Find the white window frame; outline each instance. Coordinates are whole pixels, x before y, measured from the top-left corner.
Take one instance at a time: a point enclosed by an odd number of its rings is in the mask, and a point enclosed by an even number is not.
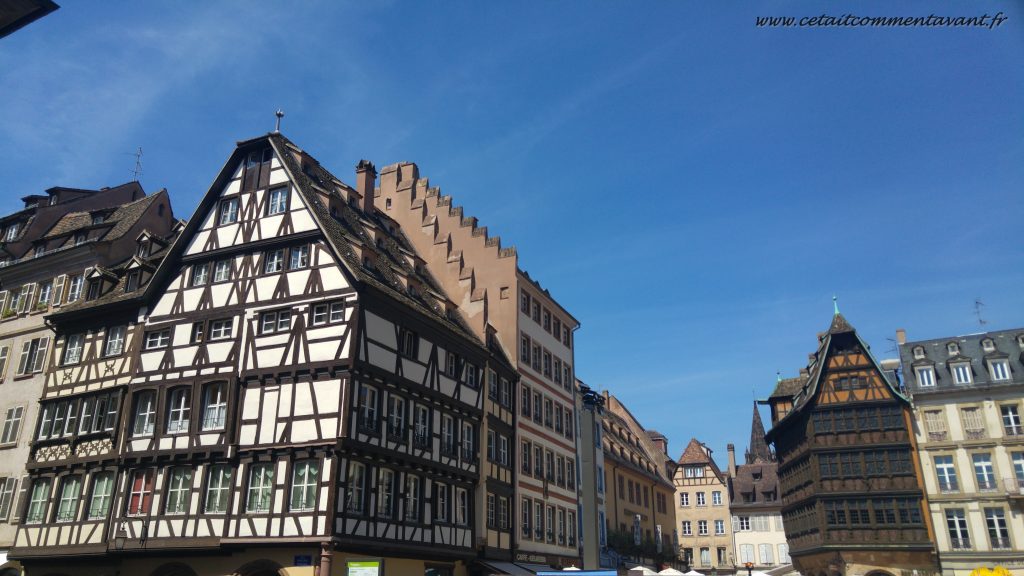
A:
[[[12,444],[16,443],[20,435],[20,431],[24,413],[24,406],[15,406],[10,408],[6,411],[2,433],[0,436],[0,444]]]
[[[107,357],[119,355],[123,353],[127,327],[124,325],[108,327],[105,340],[104,349],[104,356]]]
[[[81,478],[78,476],[67,476],[62,480],[57,512],[54,521],[60,523],[72,522],[78,517],[78,506],[81,494]]]
[[[114,480],[114,472],[104,471],[93,474],[92,479],[92,491],[90,497],[88,509],[86,513],[86,518],[90,520],[95,519],[105,518],[109,512],[112,499]]]
[[[51,482],[49,478],[41,478],[35,480],[32,485],[29,505],[26,512],[25,523],[30,524],[40,523],[44,521],[47,509],[50,499],[50,492]]]
[[[286,212],[288,208],[289,191],[287,186],[275,188],[268,191],[267,207],[267,211],[266,215],[269,216]]]
[[[217,260],[213,266],[213,276],[212,281],[215,283],[227,281],[231,279],[231,260]]]
[[[207,514],[223,514],[227,512],[228,508],[228,502],[232,485],[232,470],[230,465],[224,464],[210,465],[205,496],[204,501],[203,512]]]
[[[207,340],[210,341],[222,340],[231,338],[233,325],[233,318],[224,318],[224,319],[211,320]]]
[[[359,462],[350,461],[348,467],[348,503],[346,507],[348,511],[360,514],[365,513],[366,495],[366,467],[363,463]]]
[[[165,431],[169,434],[174,434],[187,433],[189,430],[191,406],[191,388],[187,387],[172,388],[168,395],[168,419]]]
[[[1006,381],[1010,380],[1010,369],[1008,360],[1002,359],[998,359],[989,361],[990,374],[994,381]]]
[[[264,273],[266,274],[277,273],[283,271],[284,265],[285,249],[278,249],[267,251],[264,256]]]
[[[214,382],[206,385],[203,390],[203,401],[202,405],[203,413],[203,418],[201,429],[203,431],[219,430],[224,428],[226,419],[227,397],[227,387],[225,383],[221,382]]]
[[[971,367],[969,363],[956,363],[951,366],[951,371],[953,374],[955,384],[960,385],[967,385],[972,383]]]
[[[156,416],[156,392],[148,389],[135,394],[135,403],[133,413],[133,420],[132,437],[141,437],[150,436],[154,433]]]
[[[168,479],[167,498],[164,512],[169,515],[184,514],[188,512],[189,506],[192,478],[191,469],[184,467],[173,467],[168,472]]]
[[[314,510],[316,506],[317,487],[319,480],[319,460],[304,460],[294,463],[292,473],[292,483],[289,501],[289,511],[307,511]]]
[[[170,329],[165,329],[161,330],[151,331],[146,333],[144,350],[152,350],[164,348],[168,346],[170,342]]]
[[[294,270],[308,268],[310,264],[310,246],[307,244],[290,248],[289,253],[288,270]]]
[[[218,219],[218,225],[225,225],[237,223],[238,219],[240,205],[238,196],[221,200],[219,208]]]
[[[249,473],[249,482],[247,490],[246,507],[246,513],[266,513],[270,511],[270,507],[273,488],[274,465],[270,463],[255,463],[250,466]]]
[[[407,520],[419,520],[420,516],[420,500],[421,480],[418,476],[411,474],[406,474],[405,504],[404,515]]]
[[[915,368],[915,373],[918,384],[921,388],[928,387],[935,387],[934,368],[930,366],[925,367],[921,367]]]

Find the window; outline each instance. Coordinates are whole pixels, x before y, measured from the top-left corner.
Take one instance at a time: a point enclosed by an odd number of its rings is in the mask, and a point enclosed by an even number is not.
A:
[[[498,435],[498,463],[504,466],[510,466],[509,443],[509,437],[502,435]]]
[[[700,507],[701,506],[706,506],[705,492],[697,492],[696,495],[696,506]]]
[[[996,550],[1009,549],[1010,545],[1008,533],[1008,529],[1005,514],[1005,510],[1001,508],[984,508],[985,516],[991,547]]]
[[[79,434],[86,434],[113,430],[117,420],[117,414],[119,403],[119,398],[117,392],[112,392],[83,399],[82,403]],[[46,412],[44,408],[44,423]]]
[[[191,275],[190,286],[199,286],[207,284],[209,277],[209,263],[203,263],[201,264],[196,264],[192,266]]]
[[[710,549],[706,547],[702,547],[700,550],[700,557],[701,565],[706,567],[711,566]]]
[[[1003,424],[1004,434],[1008,436],[1019,436],[1024,434],[1024,429],[1022,429],[1020,416],[1018,406],[1014,404],[1000,405],[1000,410]]]
[[[216,340],[226,339],[231,337],[233,319],[228,318],[210,321],[209,340],[213,341]]]
[[[534,503],[534,535],[536,540],[542,541],[544,537],[544,506],[542,502],[536,501]]]
[[[171,389],[168,399],[168,408],[167,433],[172,434],[188,432],[189,426],[191,401],[190,388],[184,387]]]
[[[439,522],[448,522],[449,504],[448,487],[444,484],[438,482],[434,482],[435,520]]]
[[[712,505],[717,506],[721,506],[722,502],[721,491],[712,491]]]
[[[145,436],[153,434],[155,422],[155,404],[156,396],[154,391],[143,391],[136,394],[134,415],[133,436]]]
[[[0,347],[0,381],[4,378],[6,374],[7,364],[9,355],[10,347],[6,345]]]
[[[453,455],[456,451],[455,440],[454,421],[452,417],[448,415],[443,415],[441,423],[441,435],[442,443],[441,448],[442,452],[449,455]]]
[[[521,305],[520,309],[523,314],[529,314],[531,306],[531,298],[528,292],[527,293],[524,289],[521,293]]]
[[[946,421],[941,410],[929,410],[924,413],[925,419],[925,425],[929,441],[944,441],[947,437]]]
[[[689,493],[684,492],[679,494],[680,503],[680,507],[689,507]]]
[[[499,391],[498,378],[496,373],[490,369],[486,370],[487,377],[488,397],[493,400],[498,400]]]
[[[418,520],[420,516],[420,498],[421,482],[418,476],[407,474],[406,477],[405,502],[405,517],[409,520]]]
[[[315,509],[316,495],[316,487],[319,477],[318,462],[314,460],[308,460],[295,463],[293,467],[290,503],[290,511],[308,511]],[[393,491],[393,487],[388,488]]]
[[[189,498],[191,489],[192,475],[191,469],[184,467],[174,467],[169,472],[169,476],[165,509],[165,514],[184,514],[188,512]]]
[[[67,335],[64,352],[64,356],[62,362],[63,365],[70,365],[77,364],[81,359],[84,340],[84,333]]]
[[[358,427],[365,431],[374,432],[378,430],[378,419],[377,415],[378,397],[378,391],[374,388],[363,383],[359,389],[359,400]]]
[[[1013,452],[1011,455],[1016,480],[1019,485],[1024,483],[1024,452]]]
[[[919,387],[932,387],[935,385],[934,374],[934,369],[931,367],[920,367],[915,369],[917,379]]]
[[[534,477],[538,478],[543,478],[544,474],[544,450],[541,446],[537,445],[534,448]],[[620,486],[621,484],[621,476],[620,478]],[[621,489],[620,491],[620,498],[621,496]]]
[[[83,275],[80,274],[76,275],[72,275],[68,281],[68,293],[67,302],[70,303],[78,300],[81,296],[84,279]]]
[[[430,425],[429,421],[430,413],[427,407],[416,404],[414,410],[414,436],[413,440],[414,444],[420,447],[428,447],[430,443]]]
[[[550,543],[554,541],[554,530],[555,526],[554,517],[554,511],[553,507],[549,506],[546,509],[546,529],[547,539]]]
[[[351,512],[362,514],[365,510],[365,465],[359,462],[350,462],[348,473],[348,504],[347,509]]]
[[[285,187],[281,187],[269,191],[268,195],[267,212],[267,216],[285,212],[287,210],[288,198],[288,189]]]
[[[250,467],[249,484],[247,493],[246,508],[246,512],[251,513],[262,513],[270,511],[270,503],[273,486],[273,482],[274,468],[272,464],[264,463],[259,464],[254,464]]]
[[[704,466],[686,466],[684,469],[685,478],[689,478],[704,477]]]
[[[751,529],[750,516],[738,516],[738,531],[750,531]]]
[[[993,360],[989,362],[992,379],[996,381],[1004,381],[1010,379],[1010,374],[1009,365],[1007,360]]]
[[[227,403],[226,396],[226,387],[224,382],[209,384],[205,387],[202,406],[203,412],[202,431],[224,429]]]
[[[79,477],[75,476],[71,476],[64,479],[61,488],[56,519],[57,522],[69,522],[76,519],[81,486],[81,481]]]
[[[996,489],[996,485],[991,458],[991,455],[987,453],[976,453],[971,455],[976,479],[979,491],[990,491]]]
[[[550,429],[553,425],[553,401],[549,398],[544,398],[544,425]]]
[[[231,260],[221,260],[214,263],[213,282],[223,282],[229,280],[231,275]]]
[[[231,224],[237,222],[239,209],[239,199],[236,197],[222,200],[220,204],[219,225]]]
[[[982,417],[981,410],[977,407],[963,407],[961,410],[961,419],[963,424],[965,435],[967,439],[981,439],[986,437],[985,427]]]
[[[461,440],[462,442],[462,459],[466,461],[476,461],[476,456],[474,448],[475,432],[473,424],[469,422],[463,423]]]
[[[682,522],[682,536],[692,536],[692,522],[688,520]]]
[[[266,252],[264,256],[264,273],[274,273],[281,272],[283,269],[285,253],[285,249],[279,249]]]
[[[49,344],[49,337],[30,339],[24,342],[18,366],[17,375],[22,375],[34,373],[42,371]]]
[[[759,558],[762,565],[770,565],[774,564],[773,556],[773,552],[771,544],[758,544]]]
[[[388,436],[403,442],[405,438],[405,421],[406,405],[405,401],[402,397],[391,394],[388,395],[388,409],[387,432]]]
[[[551,353],[545,350],[543,353],[543,373],[546,377],[551,378],[552,376],[552,358]]]
[[[541,320],[541,306],[539,302],[535,300],[533,303],[532,312],[532,317],[534,321],[539,323]]]
[[[698,535],[708,535],[708,521],[704,520],[698,520]]]
[[[112,472],[100,472],[93,476],[92,492],[87,515],[87,519],[96,519],[105,518],[110,508],[112,496],[114,480]]]
[[[934,457],[934,462],[939,488],[942,493],[951,493],[959,491],[955,467],[953,463],[953,457],[950,455],[938,455]]]
[[[718,519],[720,520],[715,520],[715,535],[724,535],[725,533],[724,520]]]
[[[524,384],[522,388],[520,413],[522,417],[527,418],[531,417],[531,390],[526,386]]]
[[[24,406],[15,406],[6,411],[2,432],[2,436],[0,436],[0,444],[10,444],[16,442],[20,432],[20,428],[23,416]]]
[[[467,386],[474,389],[478,387],[478,368],[471,363],[466,362],[466,371],[465,380]]]
[[[292,247],[290,250],[289,264],[288,268],[291,270],[299,269],[308,267],[310,262],[310,249],[309,245],[301,245],[303,246]]]
[[[38,523],[42,522],[45,516],[50,494],[50,479],[38,479],[33,483],[29,506],[25,520],[28,523]]]
[[[127,510],[127,515],[145,515],[149,513],[151,504],[152,492],[153,470],[137,470],[133,472]]]
[[[205,321],[193,322],[190,338],[190,343],[195,344],[203,342],[205,338]]]
[[[526,475],[530,475],[532,471],[531,460],[532,449],[530,441],[523,440],[521,447],[521,463],[522,473]]]
[[[409,330],[403,329],[400,335],[400,353],[405,356],[411,358],[416,358],[418,339],[416,333]]]
[[[227,465],[213,465],[210,469],[207,486],[204,510],[205,513],[223,513],[227,511],[228,501],[231,485],[231,468]]]
[[[509,499],[506,497],[498,497],[498,527],[503,530],[506,530],[510,528]],[[572,529],[570,529],[570,533],[572,533]]]
[[[542,350],[540,345],[534,342],[532,349],[532,367],[536,372],[541,372],[542,360]]]
[[[14,240],[17,236],[19,231],[19,224],[15,223],[7,227],[4,239],[6,242],[10,242]]]
[[[106,339],[104,351],[104,356],[112,356],[119,355],[123,352],[126,332],[126,326],[114,326],[107,329]]]
[[[324,325],[330,323],[340,322],[344,320],[344,305],[343,301],[335,301],[335,302],[315,304],[311,310],[310,324],[314,326]]]
[[[952,365],[954,380],[956,384],[971,384],[971,368],[969,363],[960,363]]]
[[[156,331],[146,333],[145,344],[145,349],[150,350],[162,348],[168,346],[170,339],[170,332],[169,328],[164,330]]]
[[[531,341],[529,337],[525,335],[521,335],[520,352],[520,360],[526,365],[530,365],[531,347]]]
[[[951,546],[953,550],[962,550],[971,548],[969,533],[965,513],[963,509],[947,509],[945,512],[947,527],[951,542]]]
[[[521,502],[521,527],[524,537],[529,538],[531,535],[531,522],[532,504],[530,500],[524,497]]]
[[[459,525],[468,525],[469,521],[469,502],[468,491],[463,488],[456,488],[456,510],[455,523]]]
[[[50,303],[53,290],[53,285],[51,281],[46,281],[48,282],[39,283],[38,288],[37,308],[41,309],[45,309]]]
[[[280,331],[286,331],[290,329],[291,325],[291,309],[286,310],[272,311],[262,313],[260,321],[260,334],[268,334]]]

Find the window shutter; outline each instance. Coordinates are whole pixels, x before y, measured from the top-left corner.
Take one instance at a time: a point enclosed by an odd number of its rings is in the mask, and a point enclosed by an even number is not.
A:
[[[6,310],[8,299],[9,294],[7,290],[2,290],[4,291],[0,291],[0,314]]]
[[[32,370],[34,372],[41,372],[44,366],[49,344],[49,337],[44,337],[39,340],[39,347],[37,352]]]
[[[25,313],[30,307],[30,301],[31,301],[35,286],[34,284],[29,284],[22,287],[20,296],[18,302],[18,306],[17,313]]]
[[[28,475],[23,475],[21,479],[21,484],[20,491],[18,491],[18,501],[13,515],[10,519],[10,524],[16,524],[20,522],[25,512],[25,508],[27,504],[29,484],[30,484]]]
[[[23,347],[19,361],[19,366],[16,375],[24,375],[30,367],[28,364],[32,340],[28,340],[23,343]]]
[[[51,298],[51,303],[53,307],[58,307],[62,304],[64,291],[67,283],[67,274],[62,274],[57,277],[54,282],[53,292]]]
[[[11,510],[11,505],[14,498],[17,484],[17,479],[13,477],[4,479],[4,482],[0,486],[0,522],[7,521],[9,515]]]
[[[5,378],[8,362],[9,352],[10,348],[8,345],[0,346],[0,382]]]

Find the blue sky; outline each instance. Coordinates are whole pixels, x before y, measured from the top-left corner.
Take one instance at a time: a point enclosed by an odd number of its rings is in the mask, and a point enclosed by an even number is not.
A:
[[[972,303],[981,297],[988,329],[1024,327],[1024,10],[1019,2],[747,1],[556,2],[260,3],[65,3],[60,10],[0,41],[0,92],[4,105],[0,158],[5,190],[0,212],[17,210],[17,198],[52,186],[101,187],[130,180],[136,147],[144,148],[142,183],[149,192],[168,187],[177,216],[188,218],[236,142],[272,130],[275,108],[285,109],[283,132],[348,182],[362,157],[382,166],[406,159],[520,253],[521,264],[581,321],[575,365],[582,380],[620,396],[645,425],[667,434],[676,457],[692,435],[706,441],[724,462],[726,442],[748,443],[751,399],[769,394],[777,371],[794,376],[830,320],[832,296],[880,357],[893,356],[889,339],[902,326],[912,340],[979,331]],[[1001,11],[1010,18],[998,28],[756,28],[755,16],[877,15],[886,16],[972,16]]]

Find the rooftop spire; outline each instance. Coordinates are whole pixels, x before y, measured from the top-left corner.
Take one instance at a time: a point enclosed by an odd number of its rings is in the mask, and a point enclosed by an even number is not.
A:
[[[761,463],[765,463],[774,461],[774,457],[765,439],[765,431],[756,400],[753,405],[753,414],[749,447],[745,455],[747,464]]]
[[[834,293],[832,300],[833,300],[834,310],[834,315],[839,315],[840,313],[838,306],[837,299],[837,297]]]

